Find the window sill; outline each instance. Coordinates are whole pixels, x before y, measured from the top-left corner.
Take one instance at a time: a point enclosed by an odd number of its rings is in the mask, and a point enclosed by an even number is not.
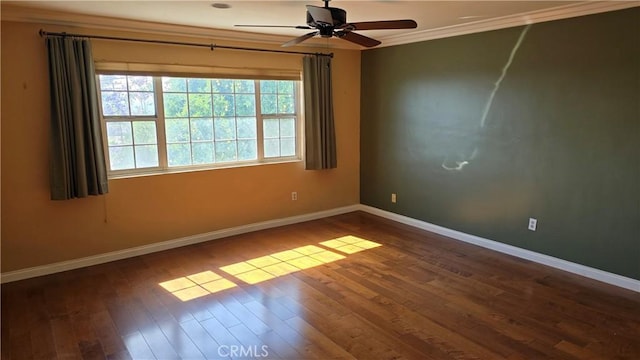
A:
[[[161,175],[197,172],[206,171],[231,169],[257,166],[296,163],[304,161],[299,158],[292,157],[292,158],[274,160],[272,161],[267,160],[259,162],[255,161],[251,162],[241,162],[226,164],[217,164],[213,166],[209,165],[203,166],[174,167],[169,169],[157,169],[142,171],[139,170],[135,171],[111,172],[108,176],[108,180],[113,180]]]

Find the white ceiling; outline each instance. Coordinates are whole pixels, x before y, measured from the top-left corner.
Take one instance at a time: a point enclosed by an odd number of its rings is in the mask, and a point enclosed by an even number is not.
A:
[[[76,14],[75,21],[82,18],[78,14],[101,18],[101,22],[87,18],[86,23],[107,23],[114,20],[114,27],[118,27],[117,19],[141,21],[150,27],[168,24],[200,28],[200,32],[208,30],[221,30],[228,35],[230,30],[234,32],[234,38],[263,41],[267,39],[258,34],[269,34],[269,42],[277,42],[305,34],[310,30],[274,28],[236,28],[235,24],[278,25],[306,25],[306,4],[322,6],[323,2],[316,0],[263,1],[223,0],[199,1],[173,1],[156,0],[152,1],[3,1],[3,20],[6,4],[24,9],[18,20],[35,21],[39,19],[49,23],[55,23],[54,19],[64,20],[63,12]],[[413,19],[418,23],[418,29],[361,31],[361,34],[381,40],[384,45],[409,42],[464,33],[518,25],[528,23],[603,11],[611,8],[613,3],[618,3],[617,8],[637,6],[639,2],[635,2],[533,1],[408,1],[383,0],[371,1],[359,0],[355,1],[335,0],[330,2],[330,6],[347,10],[347,22],[380,20]],[[231,8],[221,9],[212,7],[214,3],[228,4]],[[315,39],[312,43],[334,46],[323,39]],[[332,42],[347,43],[338,39],[331,39]]]

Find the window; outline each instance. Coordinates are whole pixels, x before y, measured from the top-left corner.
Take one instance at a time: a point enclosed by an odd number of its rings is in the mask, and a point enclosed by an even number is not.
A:
[[[259,80],[145,76],[122,74],[100,74],[98,78],[101,103],[101,112],[105,131],[109,167],[111,175],[121,175],[223,166],[299,159],[299,94],[299,81],[289,80]]]

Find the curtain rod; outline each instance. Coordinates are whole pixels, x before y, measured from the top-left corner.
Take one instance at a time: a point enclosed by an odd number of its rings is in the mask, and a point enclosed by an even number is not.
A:
[[[204,47],[208,48],[212,51],[216,49],[238,50],[243,51],[265,52],[300,55],[309,55],[333,57],[334,53],[316,53],[265,49],[245,47],[228,46],[222,45],[198,43],[161,40],[140,39],[108,36],[94,35],[78,34],[62,32],[48,32],[41,28],[38,34],[42,37],[52,36],[59,37],[80,37],[105,40],[137,42],[160,44],[174,45],[198,47]]]

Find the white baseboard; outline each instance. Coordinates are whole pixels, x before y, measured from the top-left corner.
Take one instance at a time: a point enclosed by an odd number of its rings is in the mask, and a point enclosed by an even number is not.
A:
[[[360,210],[398,222],[445,236],[457,240],[469,243],[531,261],[583,276],[589,278],[637,292],[640,292],[640,281],[635,279],[630,278],[557,258],[487,239],[443,227],[419,220],[365,205],[360,205]]]
[[[250,232],[293,224],[327,217],[360,210],[360,204],[348,206],[312,213],[261,222],[194,235],[147,245],[66,261],[8,272],[0,274],[0,283],[6,283],[60,272],[109,262],[180,247]]]
[[[0,283],[6,283],[109,262],[222,238],[256,231],[318,219],[360,210],[398,222],[465,242],[549,266],[640,293],[640,281],[601,270],[520,248],[443,227],[419,220],[365,205],[358,204],[307,214],[250,224],[166,241],[93,256],[8,272],[0,274]]]

